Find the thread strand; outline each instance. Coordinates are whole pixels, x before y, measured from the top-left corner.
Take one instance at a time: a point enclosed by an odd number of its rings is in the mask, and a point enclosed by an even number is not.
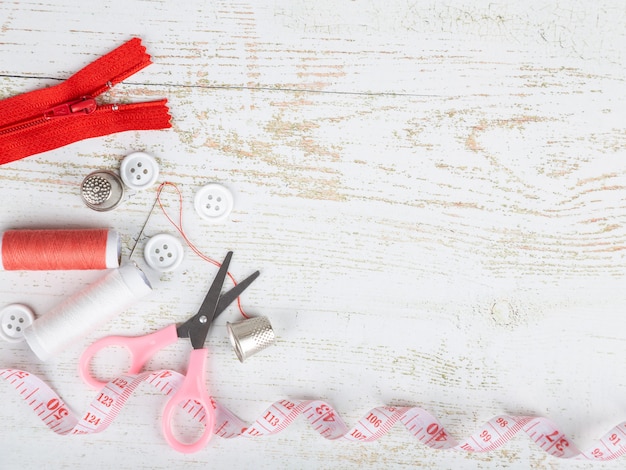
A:
[[[157,190],[156,200],[158,203],[161,210],[167,219],[179,233],[185,242],[196,255],[202,259],[218,267],[222,266],[220,262],[204,254],[188,237],[183,228],[183,197],[181,192],[177,185],[167,181],[160,184]],[[177,222],[170,216],[165,208],[161,199],[161,195],[164,189],[168,186],[174,188],[178,196],[178,220]],[[237,306],[241,315],[246,319],[250,318],[244,310],[241,304],[241,298],[237,297]],[[233,285],[237,285],[237,281],[229,271],[227,274]]]

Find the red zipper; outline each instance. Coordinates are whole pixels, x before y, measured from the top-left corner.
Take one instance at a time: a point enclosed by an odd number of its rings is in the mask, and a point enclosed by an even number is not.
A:
[[[101,57],[58,85],[22,94],[0,101],[0,165],[88,138],[97,137],[130,130],[140,130],[163,129],[171,127],[169,111],[165,100],[128,104],[98,104],[95,98],[115,85],[150,64],[151,60],[139,38],[134,38],[116,49]]]

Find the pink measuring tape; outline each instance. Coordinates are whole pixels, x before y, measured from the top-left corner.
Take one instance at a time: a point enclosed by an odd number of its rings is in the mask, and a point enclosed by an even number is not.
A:
[[[489,420],[475,434],[460,442],[451,437],[440,422],[432,415],[423,409],[415,407],[378,407],[371,410],[350,429],[331,406],[321,400],[282,400],[274,403],[250,426],[227,409],[214,401],[215,419],[214,434],[224,438],[245,437],[253,438],[276,434],[284,430],[300,415],[323,437],[330,440],[340,439],[358,442],[371,442],[383,437],[396,423],[400,423],[421,443],[434,449],[457,450],[471,452],[486,452],[498,449],[517,434],[523,432],[543,450],[554,457],[569,459],[605,461],[616,459],[626,453],[626,421],[613,428],[586,451],[580,451],[550,419],[539,417],[500,415]],[[178,372],[166,370],[119,377],[109,382],[98,393],[82,416],[74,414],[55,392],[39,378],[25,371],[12,369],[0,369],[0,377],[12,385],[28,405],[51,430],[60,435],[90,434],[104,431],[113,421],[139,384],[146,382],[166,395],[171,395],[181,386],[184,377]],[[190,400],[181,407],[200,423],[205,420],[204,409]]]

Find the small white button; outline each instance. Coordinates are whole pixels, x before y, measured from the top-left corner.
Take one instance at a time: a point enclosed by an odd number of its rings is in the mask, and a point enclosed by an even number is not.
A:
[[[20,304],[11,304],[0,310],[0,321],[1,325],[0,332],[0,337],[6,341],[11,342],[19,342],[24,340],[24,330],[33,323],[35,316],[31,309],[24,305]]]
[[[175,270],[182,262],[184,253],[182,245],[176,237],[164,233],[156,235],[149,239],[144,248],[144,259],[149,266],[154,269],[162,272]]]
[[[120,171],[120,175],[125,185],[134,190],[141,190],[146,189],[151,186],[157,181],[159,174],[159,169],[158,164],[155,158],[148,154],[143,152],[134,152],[125,157],[121,162]]]
[[[210,221],[218,223],[227,219],[233,208],[234,204],[234,199],[232,194],[229,189],[222,185],[216,183],[212,183],[204,186],[197,191],[194,200],[195,211],[203,218]]]

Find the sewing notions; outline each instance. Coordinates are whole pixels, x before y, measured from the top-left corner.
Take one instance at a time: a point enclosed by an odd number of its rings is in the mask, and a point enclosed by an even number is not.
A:
[[[97,211],[107,211],[115,208],[122,202],[125,191],[120,177],[111,171],[101,170],[93,172],[86,176],[81,185],[81,196],[85,204],[90,208]]]
[[[120,238],[117,232],[107,229],[66,229],[64,230],[10,230],[0,234],[0,269],[7,270],[85,270],[114,268],[119,266],[120,262],[121,249]]]

